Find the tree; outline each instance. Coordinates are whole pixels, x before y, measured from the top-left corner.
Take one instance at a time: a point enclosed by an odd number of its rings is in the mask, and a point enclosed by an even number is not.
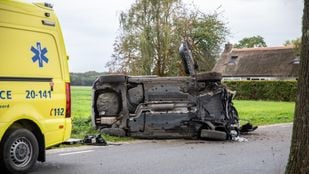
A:
[[[106,73],[101,73],[93,71],[87,71],[89,72],[79,73],[74,73],[72,72],[70,73],[71,85],[78,86],[89,86],[93,85],[94,80],[98,77],[105,74]]]
[[[248,48],[263,47],[267,47],[266,42],[265,44],[264,38],[258,35],[256,36],[243,38],[243,39],[239,41],[240,42],[233,47],[237,48]]]
[[[188,10],[184,8],[183,14],[184,18],[180,18],[178,21],[180,25],[178,33],[182,33],[181,34],[185,40],[189,41],[192,50],[192,54],[194,58],[199,66],[199,71],[208,71],[212,69],[216,62],[215,59],[220,53],[220,45],[224,42],[226,37],[229,33],[225,23],[219,19],[220,13],[206,14],[201,12],[197,9],[192,9],[194,10],[188,12]]]
[[[120,33],[115,42],[114,47],[113,59],[107,65],[110,71],[126,73],[134,75],[150,75],[155,74],[160,76],[175,75],[182,74],[179,70],[181,66],[181,61],[178,54],[178,48],[183,39],[189,40],[193,49],[193,54],[201,64],[202,70],[210,70],[214,64],[216,54],[219,54],[220,46],[224,41],[228,31],[225,23],[220,20],[217,13],[211,14],[205,14],[196,9],[189,8],[182,4],[180,0],[137,0],[128,11],[120,13]]]
[[[292,45],[294,47],[294,51],[295,55],[300,55],[301,51],[301,38],[297,38],[294,40],[288,40],[283,44],[286,46]]]
[[[309,0],[305,0],[304,3],[303,19],[302,32],[302,41],[300,59],[300,67],[298,83],[298,91],[296,101],[295,117],[294,118],[293,131],[289,159],[286,171],[287,174],[305,174],[309,173],[309,135],[308,137],[309,129],[309,100],[308,102],[309,96]]]

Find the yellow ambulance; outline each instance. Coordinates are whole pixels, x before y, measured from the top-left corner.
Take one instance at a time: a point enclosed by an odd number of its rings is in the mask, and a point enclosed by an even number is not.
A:
[[[14,173],[23,173],[29,171],[34,165],[36,161],[45,161],[45,149],[51,146],[56,145],[68,139],[71,133],[71,107],[70,84],[68,65],[68,58],[65,48],[61,30],[57,19],[51,5],[47,3],[27,3],[16,0],[0,0],[0,109],[0,161],[1,173],[9,172]]]

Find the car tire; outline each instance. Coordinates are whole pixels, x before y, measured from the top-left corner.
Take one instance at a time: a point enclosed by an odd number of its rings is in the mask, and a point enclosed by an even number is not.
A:
[[[27,173],[35,164],[38,158],[39,151],[39,147],[38,142],[36,138],[32,132],[26,129],[20,128],[16,129],[10,129],[6,134],[3,140],[2,139],[3,144],[1,144],[1,154],[0,152],[1,158],[0,156],[1,163],[0,161],[1,170],[3,170],[10,173],[16,174]]]
[[[217,72],[202,72],[204,73],[200,73],[196,75],[197,81],[221,81],[222,79],[222,74]]]
[[[101,129],[101,133],[104,134],[110,135],[110,136],[125,137],[126,135],[126,133],[124,129],[118,128],[103,128],[105,129]]]
[[[126,82],[126,76],[122,74],[110,74],[108,75],[104,75],[99,77],[98,80],[99,81],[101,82],[99,83],[122,83]]]
[[[206,129],[202,129],[200,133],[200,137],[203,139],[219,140],[222,140],[223,141],[227,139],[227,135],[226,132],[214,130]]]
[[[103,92],[99,94],[96,100],[96,105],[97,111],[99,115],[114,116],[118,115],[118,114],[120,110],[120,105],[121,101],[118,94],[115,92]]]
[[[239,117],[238,112],[234,106],[231,106],[230,110],[230,114],[233,118],[233,122],[234,124],[239,122]]]

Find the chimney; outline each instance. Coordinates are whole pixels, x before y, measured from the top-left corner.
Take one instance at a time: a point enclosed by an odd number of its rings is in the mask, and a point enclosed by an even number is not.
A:
[[[231,52],[232,48],[233,48],[233,44],[232,44],[228,42],[229,43],[225,44],[225,47],[223,53],[227,53]]]

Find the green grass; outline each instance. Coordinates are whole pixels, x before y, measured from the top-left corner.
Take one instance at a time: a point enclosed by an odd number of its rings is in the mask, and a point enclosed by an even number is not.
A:
[[[271,124],[292,122],[293,118],[294,110],[294,102],[282,102],[260,101],[255,101],[237,100],[233,102],[238,111],[242,124],[249,121],[253,124],[258,125],[264,125]],[[72,137],[77,138],[82,138],[88,134],[97,134],[98,132],[94,130],[91,125],[91,105],[92,91],[91,87],[80,87],[72,86],[72,108],[73,124]],[[125,138],[113,137],[104,135],[104,137],[109,141],[117,141],[128,140]]]
[[[244,122],[249,121],[252,123],[256,125],[266,125],[270,124],[283,123],[292,122],[293,120],[294,111],[295,103],[293,102],[283,102],[261,101],[253,101],[241,100],[237,100],[233,102],[238,111],[240,119],[241,119],[241,123],[246,123]]]
[[[77,118],[81,117],[83,118],[90,117],[91,115],[91,109],[92,105],[91,101],[92,95],[92,91],[91,87],[81,87],[73,86],[71,87],[72,99],[72,113],[73,117]]]
[[[91,121],[91,87],[80,87],[72,86],[71,88],[72,108],[72,114],[73,122],[72,133],[71,137],[76,138],[84,138],[85,135],[90,134],[98,134],[98,132],[92,128]]]

